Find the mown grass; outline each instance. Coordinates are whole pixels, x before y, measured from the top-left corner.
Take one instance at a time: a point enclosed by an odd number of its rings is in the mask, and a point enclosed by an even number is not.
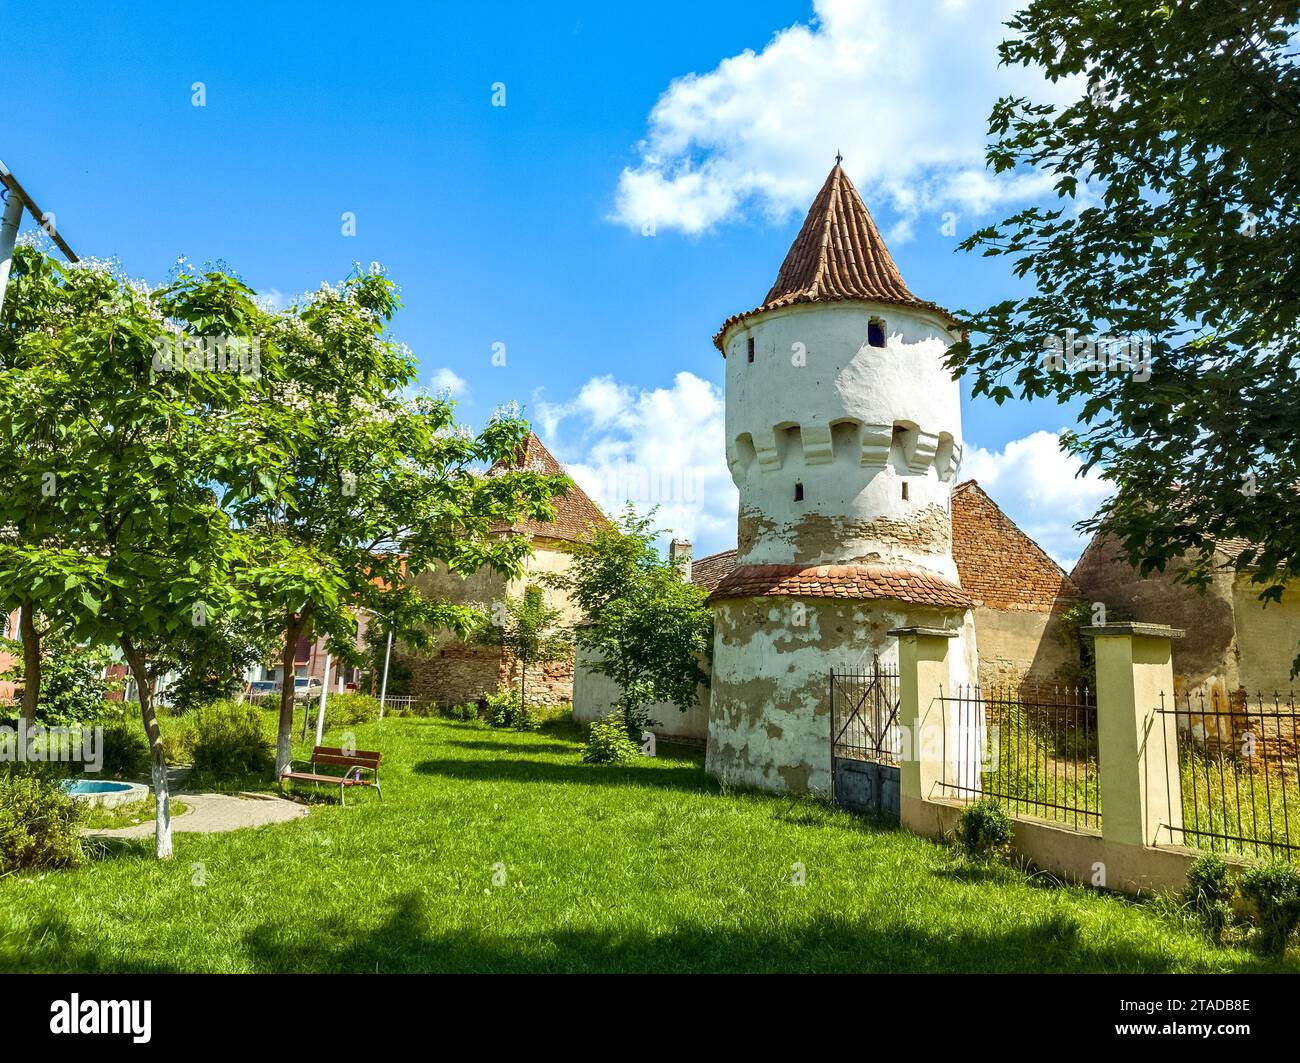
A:
[[[1212,947],[1176,906],[1142,904],[1002,868],[973,870],[937,844],[806,801],[722,790],[703,773],[699,755],[659,745],[659,757],[620,767],[582,764],[579,731],[565,722],[523,734],[439,719],[394,718],[353,728],[358,747],[383,750],[385,801],[359,792],[346,808],[322,802],[302,821],[220,835],[178,835],[176,860],[159,865],[145,843],[120,844],[85,869],[0,880],[0,967],[11,971],[1224,971],[1277,969],[1243,950]],[[805,869],[806,885],[794,885],[796,863]]]

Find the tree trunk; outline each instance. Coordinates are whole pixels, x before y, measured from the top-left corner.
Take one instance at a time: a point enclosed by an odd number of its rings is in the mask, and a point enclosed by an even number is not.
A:
[[[121,646],[136,683],[139,694],[142,720],[150,748],[152,784],[156,807],[155,827],[156,855],[159,860],[170,859],[173,855],[169,789],[162,737],[153,702],[153,685],[144,660],[129,638],[122,638]]]
[[[291,746],[294,704],[294,667],[297,642],[303,631],[304,621],[291,613],[286,623],[284,647],[281,660],[282,684],[277,740],[276,763],[276,780],[291,768]]]
[[[21,710],[21,716],[29,732],[35,721],[41,682],[41,649],[40,638],[35,621],[35,605],[26,601],[20,608],[20,635],[22,643],[24,666],[24,683]]]

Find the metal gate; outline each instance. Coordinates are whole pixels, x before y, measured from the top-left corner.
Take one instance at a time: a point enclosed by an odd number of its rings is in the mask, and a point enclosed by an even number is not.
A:
[[[897,671],[884,666],[875,658],[870,672],[829,672],[833,800],[841,807],[897,820],[899,816],[899,759],[901,751],[901,736],[898,723],[899,697]]]

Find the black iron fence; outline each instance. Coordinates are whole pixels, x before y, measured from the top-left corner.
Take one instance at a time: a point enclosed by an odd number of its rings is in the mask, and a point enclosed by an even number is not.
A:
[[[830,697],[832,709],[832,753],[837,758],[871,761],[897,765],[902,751],[898,717],[899,703],[899,677],[897,668],[875,661],[870,671],[854,672],[832,671],[830,675]]]
[[[1026,686],[983,691],[980,687],[958,688],[954,694],[936,699],[945,716],[942,795],[964,800],[994,796],[1013,814],[1053,820],[1076,827],[1101,828],[1101,815],[1095,696],[1086,687]]]
[[[1158,712],[1162,718],[1174,717],[1177,750],[1167,749],[1170,729],[1163,726],[1169,816],[1159,840],[1242,855],[1273,855],[1300,859],[1300,750],[1296,747],[1299,721],[1294,695],[1248,698],[1243,691],[1231,696],[1219,690],[1201,690],[1162,698]]]

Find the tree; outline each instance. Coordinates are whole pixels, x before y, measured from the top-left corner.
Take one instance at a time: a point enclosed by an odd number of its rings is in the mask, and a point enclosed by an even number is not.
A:
[[[519,707],[521,715],[525,710],[527,671],[530,665],[540,662],[567,658],[572,653],[572,637],[560,624],[561,611],[546,604],[542,587],[530,583],[520,595],[506,595],[501,602],[493,603],[490,620],[477,628],[476,639],[487,644],[501,646],[509,652],[519,666]]]
[[[475,472],[521,450],[529,427],[514,408],[499,410],[476,436],[454,422],[455,405],[446,396],[412,393],[418,370],[410,351],[393,341],[386,330],[399,305],[394,284],[376,263],[334,286],[327,285],[267,323],[270,347],[278,353],[277,369],[254,400],[248,428],[267,456],[263,466],[244,481],[234,481],[222,503],[254,540],[248,575],[249,597],[279,634],[283,670],[276,771],[288,769],[292,725],[294,652],[300,637],[324,636],[335,659],[360,667],[366,656],[356,645],[358,609],[382,616],[385,627],[416,646],[426,645],[432,628],[468,635],[481,618],[473,607],[423,597],[406,576],[438,563],[465,574],[486,565],[513,578],[530,548],[524,536],[498,534],[497,529],[521,519],[553,519],[549,499],[569,481],[518,469],[487,477]]]
[[[983,340],[954,345],[951,366],[974,377],[974,392],[1002,402],[1014,395],[1081,402],[1080,428],[1062,443],[1117,488],[1084,530],[1105,529],[1143,574],[1172,565],[1178,579],[1203,590],[1215,565],[1215,543],[1238,537],[1251,544],[1231,562],[1261,588],[1261,600],[1280,600],[1284,584],[1300,575],[1300,534],[1295,521],[1300,429],[1300,191],[1300,74],[1295,37],[1300,10],[1295,0],[1239,0],[1229,3],[1155,4],[1124,0],[1033,0],[1008,25],[1015,35],[999,47],[1003,63],[1040,67],[1053,82],[1076,77],[1086,88],[1066,106],[1005,97],[991,113],[989,162],[999,172],[1028,167],[1054,176],[1059,208],[1031,208],[972,235],[962,246],[1013,259],[1016,275],[1032,278],[1036,291],[969,315],[969,328]],[[1117,357],[1100,370],[1069,361],[1078,336],[1137,338],[1142,357]]]
[[[56,635],[43,641],[41,645],[41,693],[37,717],[40,723],[49,726],[65,726],[92,721],[101,714],[109,686],[104,674],[112,656],[105,648],[80,647]],[[20,658],[0,678],[14,679],[25,684],[26,663]]]
[[[584,622],[576,628],[577,647],[589,651],[589,667],[617,683],[629,736],[639,741],[642,729],[650,722],[646,706],[657,701],[675,704],[683,713],[695,703],[698,685],[709,683],[708,672],[701,665],[712,651],[712,615],[704,588],[686,581],[678,565],[661,557],[654,544],[657,535],[650,517],[640,518],[630,504],[616,523],[591,528],[588,537],[575,546],[569,570],[549,579],[554,585],[564,588],[584,613]]]
[[[63,431],[57,415],[61,402],[62,377],[50,353],[57,348],[58,337],[96,324],[104,306],[114,300],[119,280],[105,263],[90,263],[87,268],[67,269],[25,242],[15,249],[10,285],[0,326],[0,609],[20,611],[19,625],[24,681],[20,714],[29,726],[35,721],[42,683],[43,641],[47,635],[64,636],[65,605],[75,607],[87,569],[87,559],[73,546],[58,509],[48,503],[71,461],[71,440]]]
[[[219,344],[251,342],[260,319],[251,290],[226,274],[181,272],[173,283],[158,292],[127,281],[105,263],[53,266],[73,288],[93,289],[94,309],[19,336],[20,358],[6,365],[0,389],[0,415],[8,446],[36,455],[21,491],[27,507],[16,527],[59,530],[8,543],[0,554],[0,596],[32,600],[74,640],[119,647],[137,684],[143,726],[151,746],[157,856],[172,856],[169,796],[163,748],[154,705],[155,682],[168,663],[206,639],[210,619],[232,614],[244,604],[234,573],[247,551],[243,538],[220,510],[213,485],[227,475],[242,480],[261,458],[236,412],[246,406],[257,377],[204,359]],[[160,343],[168,337],[181,340],[199,360],[159,365]],[[24,398],[42,394],[48,404],[38,415],[24,409]],[[38,446],[46,435],[57,447]],[[49,491],[36,490],[48,477]]]

